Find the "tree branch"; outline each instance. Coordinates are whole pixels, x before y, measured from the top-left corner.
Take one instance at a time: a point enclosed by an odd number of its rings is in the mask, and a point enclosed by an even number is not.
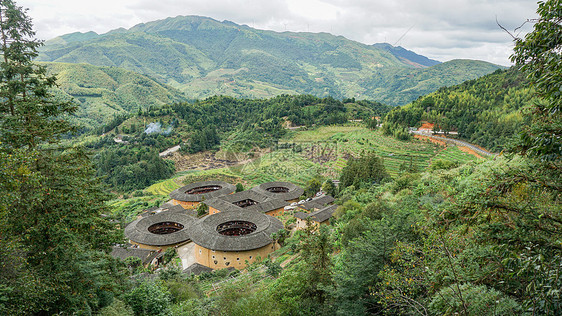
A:
[[[499,27],[512,37],[513,40],[519,39],[511,33],[504,27],[498,22],[498,19],[496,15],[496,22]]]

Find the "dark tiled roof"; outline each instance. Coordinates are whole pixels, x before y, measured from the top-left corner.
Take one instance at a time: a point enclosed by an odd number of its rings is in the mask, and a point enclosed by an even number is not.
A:
[[[330,205],[312,213],[309,213],[297,212],[293,215],[296,217],[304,220],[309,217],[314,221],[315,221],[320,223],[325,221],[332,217],[333,214],[337,208],[337,205]]]
[[[186,211],[182,209],[180,210],[172,210],[164,211],[145,217],[136,220],[130,223],[125,229],[125,236],[134,242],[147,245],[160,246],[171,245],[183,242],[189,240],[188,228],[192,222],[193,222],[197,219],[188,215]],[[155,234],[148,231],[148,227],[159,222],[175,222],[185,226],[182,230],[168,234]]]
[[[294,217],[304,220],[310,216],[310,214],[309,213],[299,212],[295,212],[294,215]]]
[[[322,195],[322,196],[314,198],[313,199],[315,202],[323,205],[327,205],[334,202],[336,200],[330,195]]]
[[[248,190],[207,200],[203,202],[209,206],[214,208],[222,212],[227,211],[254,211],[263,213],[282,208],[288,205],[288,203],[281,199],[270,197],[251,190]],[[240,201],[246,200],[250,199],[258,203],[244,208],[242,208],[232,203]]]
[[[182,211],[186,214],[195,218],[197,218],[198,217],[196,209],[185,209],[180,205],[174,205],[170,203],[166,203],[159,207],[164,211]]]
[[[141,215],[142,217],[146,217],[159,213],[163,211],[180,211],[184,210],[182,206],[180,205],[174,205],[170,203],[165,203],[158,207],[153,207],[145,210]],[[196,213],[195,211],[195,215],[191,214],[192,212],[187,214],[196,217]]]
[[[222,212],[227,211],[240,211],[244,209],[220,198],[212,198],[214,199],[205,200],[203,203]]]
[[[192,202],[199,202],[203,200],[229,194],[235,191],[235,186],[231,184],[221,181],[204,181],[190,184],[175,190],[169,194],[171,198],[179,201]],[[207,193],[201,194],[188,194],[185,192],[198,187],[204,187],[207,186],[220,186],[221,189]]]
[[[256,186],[250,190],[264,195],[274,198],[280,199],[286,201],[297,199],[304,193],[304,190],[298,186],[292,183],[288,182],[269,182]],[[284,187],[288,189],[288,192],[281,192],[277,193],[268,191],[267,189],[275,187]]]
[[[270,211],[278,209],[283,208],[289,204],[283,200],[277,199],[268,199],[268,200],[262,203],[245,208],[245,210],[251,210],[263,213],[266,213]]]
[[[209,272],[213,271],[213,269],[205,266],[198,263],[194,263],[182,271],[182,273],[198,275],[204,272]]]
[[[314,198],[310,201],[305,202],[299,205],[302,208],[308,210],[316,209],[320,209],[331,203],[335,201],[335,200],[332,196],[328,195],[322,195],[324,196],[316,197]]]
[[[147,264],[151,262],[155,258],[160,254],[156,251],[139,248],[126,247],[118,246],[113,246],[111,254],[112,257],[117,258],[124,260],[129,257],[135,257],[141,259],[143,264]]]
[[[225,211],[207,216],[194,222],[189,229],[189,234],[192,241],[201,246],[211,250],[228,251],[242,251],[256,249],[266,246],[272,242],[270,235],[282,229],[283,225],[281,221],[273,217],[257,212],[243,209],[242,211]],[[247,221],[255,224],[257,229],[253,232],[242,236],[228,236],[217,233],[217,226],[230,221]]]
[[[220,198],[226,201],[231,203],[247,199],[251,199],[257,202],[263,202],[270,198],[269,197],[269,196],[261,194],[251,190],[246,190],[248,191],[243,191],[228,195],[222,196]]]
[[[174,205],[171,203],[164,203],[158,208],[164,211],[180,211],[185,209],[180,205]]]

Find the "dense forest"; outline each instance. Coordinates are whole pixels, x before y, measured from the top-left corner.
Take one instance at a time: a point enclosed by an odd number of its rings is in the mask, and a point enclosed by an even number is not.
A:
[[[451,87],[441,89],[428,95],[421,97],[407,106],[396,108],[386,116],[385,123],[390,127],[397,124],[403,128],[408,127],[419,127],[423,121],[435,124],[437,130],[441,130],[446,133],[453,131],[457,132],[460,138],[498,152],[506,148],[510,143],[510,139],[521,130],[523,126],[529,124],[529,117],[526,112],[525,106],[538,101],[533,90],[529,85],[523,73],[513,67],[507,70],[498,70],[492,74]]]
[[[53,93],[57,78],[48,74],[45,66],[32,62],[42,42],[35,40],[30,17],[11,0],[0,2],[0,21],[0,46],[4,61],[0,69],[0,315],[464,315],[562,315],[562,168],[561,55],[562,35],[560,0],[540,1],[533,32],[517,40],[512,59],[520,72],[513,69],[426,96],[403,108],[390,111],[385,122],[401,131],[424,120],[436,123],[445,131],[458,130],[459,136],[505,152],[501,155],[460,164],[433,164],[425,170],[405,165],[394,178],[389,177],[382,157],[370,151],[349,159],[339,170],[339,186],[319,175],[308,181],[304,197],[310,197],[321,187],[335,195],[338,207],[329,225],[311,226],[290,233],[295,218],[286,220],[281,231],[273,236],[281,249],[241,270],[223,269],[196,275],[183,273],[174,248],[163,251],[160,269],[153,271],[131,257],[121,260],[108,255],[112,246],[125,243],[121,224],[116,221],[101,174],[126,191],[135,188],[135,182],[151,183],[144,171],[166,178],[172,167],[155,158],[159,150],[183,142],[191,152],[224,144],[236,137],[251,140],[252,147],[262,140],[274,141],[285,131],[284,125],[331,125],[362,118],[373,128],[371,117],[384,114],[389,108],[375,102],[284,95],[273,99],[249,100],[220,97],[141,110],[130,116],[118,116],[101,132],[110,134],[99,138],[95,134],[72,144],[67,138],[79,129],[67,119],[78,111],[74,103]],[[407,147],[412,141],[390,138],[394,147]],[[497,125],[499,129],[503,145],[490,140]],[[153,170],[148,163],[160,166]]]

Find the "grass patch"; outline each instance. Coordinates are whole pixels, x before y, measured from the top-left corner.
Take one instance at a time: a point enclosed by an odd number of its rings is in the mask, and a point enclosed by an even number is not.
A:
[[[467,153],[462,151],[456,146],[449,146],[444,150],[443,150],[432,159],[438,159],[455,162],[456,163],[461,164],[477,160],[478,158],[473,155]]]

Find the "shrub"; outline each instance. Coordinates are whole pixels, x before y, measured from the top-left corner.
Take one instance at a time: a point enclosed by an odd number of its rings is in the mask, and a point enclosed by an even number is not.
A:
[[[237,183],[236,186],[236,192],[240,192],[244,191],[244,187],[241,183]]]
[[[98,314],[100,316],[133,316],[134,314],[132,308],[123,302],[123,301],[115,299],[112,304],[108,306],[101,309]]]
[[[145,281],[139,284],[124,295],[123,299],[133,310],[136,315],[168,315],[171,301],[171,296],[167,289],[154,282]]]
[[[469,283],[459,285],[461,295],[457,292],[457,285],[454,284],[439,291],[433,298],[429,306],[429,310],[432,314],[439,315],[446,315],[461,314],[465,313],[469,315],[503,315],[518,314],[522,312],[521,306],[516,301],[502,293],[482,285],[476,285]],[[460,297],[462,298],[466,305],[466,312]]]

